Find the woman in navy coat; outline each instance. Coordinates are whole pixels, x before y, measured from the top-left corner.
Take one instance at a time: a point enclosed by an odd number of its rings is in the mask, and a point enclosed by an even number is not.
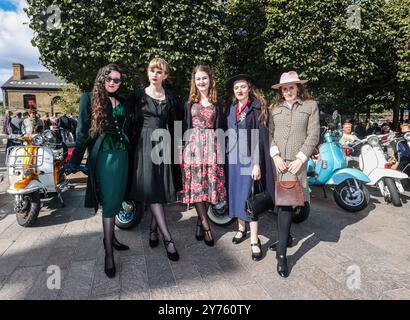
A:
[[[247,234],[246,221],[250,226],[252,259],[256,261],[261,259],[263,255],[260,241],[258,237],[258,223],[257,218],[253,219],[246,214],[246,201],[250,194],[252,185],[256,181],[261,180],[266,191],[274,198],[274,185],[272,164],[269,155],[269,139],[267,127],[268,119],[268,110],[265,100],[255,88],[255,80],[247,74],[240,74],[229,79],[226,85],[228,90],[233,91],[234,99],[227,111],[228,142],[226,150],[227,156],[228,193],[229,209],[229,216],[238,219],[238,230],[232,241],[236,245],[245,240]]]

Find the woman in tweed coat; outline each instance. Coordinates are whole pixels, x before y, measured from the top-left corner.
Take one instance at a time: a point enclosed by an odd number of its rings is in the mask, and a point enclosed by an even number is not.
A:
[[[307,180],[307,161],[319,141],[320,132],[319,117],[319,112],[317,104],[304,89],[303,85],[308,80],[300,80],[297,73],[294,71],[282,74],[279,84],[272,86],[273,89],[279,89],[278,99],[270,106],[270,123],[269,127],[270,135],[270,154],[273,159],[276,169],[276,180],[278,177],[278,173],[283,174],[290,173],[297,176],[302,185],[305,203],[310,201]],[[289,241],[293,207],[277,207],[278,217],[278,231],[279,239],[276,256],[278,262],[277,271],[281,277],[288,277],[288,271],[286,255],[287,245],[291,245],[291,241]]]

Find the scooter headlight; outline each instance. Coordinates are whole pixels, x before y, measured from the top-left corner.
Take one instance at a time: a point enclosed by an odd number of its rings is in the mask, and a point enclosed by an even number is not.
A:
[[[378,145],[379,145],[379,138],[376,136],[372,136],[368,138],[368,142],[370,146],[375,147]]]
[[[38,134],[34,135],[32,139],[32,143],[36,146],[40,146],[44,144],[44,139],[42,135],[41,134]]]
[[[404,138],[406,141],[410,141],[410,132],[408,132],[404,134]]]

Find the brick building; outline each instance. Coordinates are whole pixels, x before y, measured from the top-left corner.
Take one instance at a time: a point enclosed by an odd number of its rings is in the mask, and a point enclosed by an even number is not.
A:
[[[35,105],[40,112],[53,112],[52,107],[53,101],[58,98],[61,91],[66,82],[54,76],[51,72],[33,71],[25,71],[23,64],[13,63],[12,66],[12,75],[1,87],[3,95],[4,105],[6,109],[13,111],[27,111],[31,106]],[[58,110],[54,110],[56,113]]]

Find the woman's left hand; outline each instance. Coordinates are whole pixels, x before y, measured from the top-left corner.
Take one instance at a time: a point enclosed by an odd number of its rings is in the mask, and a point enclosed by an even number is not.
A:
[[[295,175],[299,172],[303,164],[302,160],[298,158],[297,159],[289,163],[288,167],[288,171]]]
[[[253,166],[252,175],[252,179],[257,181],[261,179],[261,172],[260,167],[259,165],[255,165]]]

